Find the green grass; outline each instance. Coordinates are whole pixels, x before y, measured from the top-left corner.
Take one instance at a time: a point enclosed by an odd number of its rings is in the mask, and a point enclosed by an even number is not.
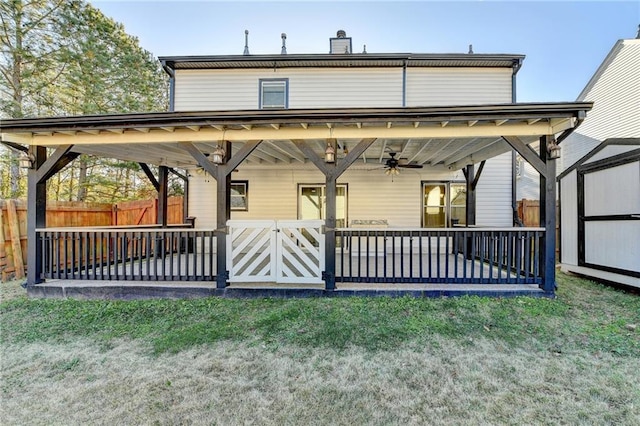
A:
[[[591,353],[609,353],[625,357],[640,357],[640,333],[629,330],[629,324],[640,324],[640,297],[560,273],[558,297],[554,300],[531,298],[502,299],[471,297],[433,299],[401,298],[334,298],[240,300],[213,298],[188,300],[104,301],[44,300],[15,297],[0,304],[2,330],[0,342],[6,344],[41,341],[58,343],[80,338],[90,339],[107,347],[116,339],[140,340],[150,345],[155,353],[176,353],[195,346],[214,344],[223,340],[267,345],[276,348],[283,345],[317,348],[325,347],[342,350],[355,347],[370,351],[389,350],[402,345],[423,346],[436,336],[463,342],[481,336],[514,348],[533,345],[538,349],[561,353],[587,351]]]
[[[190,300],[92,301],[28,299],[17,283],[0,285],[0,425],[47,424],[305,424],[313,425],[500,424],[602,424],[637,425],[640,413],[640,329],[640,296],[561,274],[556,300],[527,298],[499,299],[472,297],[432,299],[350,298],[234,300],[214,298]]]

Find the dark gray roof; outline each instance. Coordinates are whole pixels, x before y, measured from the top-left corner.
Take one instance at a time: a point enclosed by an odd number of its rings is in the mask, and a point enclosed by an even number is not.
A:
[[[0,131],[11,132],[38,132],[89,128],[102,129],[117,127],[209,125],[213,124],[226,125],[253,123],[293,123],[304,122],[309,123],[320,122],[349,123],[373,121],[428,121],[513,119],[566,117],[590,110],[593,104],[589,102],[579,102],[557,103],[534,103],[483,105],[423,107],[375,108],[284,109],[280,110],[191,111],[117,114],[36,118],[9,119],[0,121]]]
[[[525,56],[513,54],[434,54],[388,53],[376,54],[368,53],[357,53],[353,54],[310,54],[264,55],[224,55],[202,56],[167,56],[158,58],[165,67],[173,70],[182,69],[222,69],[255,68],[326,67],[399,67],[403,66],[414,67],[503,67],[519,69]]]

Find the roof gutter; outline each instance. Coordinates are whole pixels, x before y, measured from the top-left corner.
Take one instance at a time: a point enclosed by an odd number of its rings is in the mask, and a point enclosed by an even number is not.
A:
[[[170,66],[168,64],[166,60],[161,60],[161,65],[163,69],[169,76],[169,111],[175,111],[175,70]]]
[[[557,138],[556,139],[556,143],[559,144],[577,129],[582,123],[585,120],[586,116],[586,111],[578,111],[578,116],[576,119],[576,124],[574,127],[564,130],[562,134]]]

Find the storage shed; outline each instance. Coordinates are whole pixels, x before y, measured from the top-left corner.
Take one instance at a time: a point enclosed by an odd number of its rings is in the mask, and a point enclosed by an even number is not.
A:
[[[560,228],[560,258],[562,271],[572,272],[603,280],[640,288],[640,138],[622,138],[620,139],[607,139],[565,171],[558,177],[561,207]]]

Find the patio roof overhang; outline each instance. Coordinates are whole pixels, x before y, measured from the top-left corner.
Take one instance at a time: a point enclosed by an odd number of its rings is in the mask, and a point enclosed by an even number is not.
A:
[[[306,141],[322,157],[328,140],[337,143],[340,154],[345,154],[363,139],[377,139],[354,165],[382,162],[387,151],[394,150],[409,161],[428,166],[455,170],[510,151],[512,147],[503,137],[517,138],[526,144],[538,141],[540,137],[570,132],[578,125],[593,105],[587,102],[567,103],[547,103],[395,108],[304,109],[276,110],[169,112],[3,120],[0,126],[1,142],[35,146],[55,147],[72,144],[71,152],[82,153],[158,165],[183,168],[196,167],[198,163],[191,154],[180,146],[180,142],[191,142],[203,153],[211,153],[221,141],[230,141],[236,153],[247,141],[263,141],[244,162],[250,164],[303,164],[309,161],[292,141]]]

